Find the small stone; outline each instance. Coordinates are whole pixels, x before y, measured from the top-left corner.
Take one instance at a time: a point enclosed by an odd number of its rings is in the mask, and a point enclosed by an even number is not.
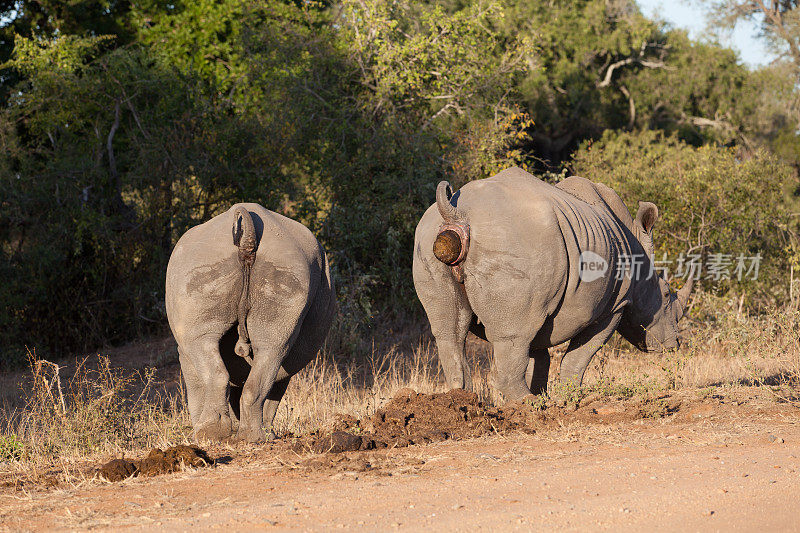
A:
[[[619,414],[623,412],[622,408],[611,406],[603,406],[593,409],[599,416],[610,416]]]

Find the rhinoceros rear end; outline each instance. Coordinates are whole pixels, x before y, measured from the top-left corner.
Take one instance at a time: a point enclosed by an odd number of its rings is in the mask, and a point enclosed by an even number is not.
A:
[[[187,388],[189,413],[198,438],[224,439],[231,435],[238,419],[238,439],[258,441],[265,439],[264,424],[269,428],[291,376],[300,370],[314,357],[324,341],[335,311],[335,296],[325,252],[309,230],[299,223],[251,203],[236,205],[226,212],[186,232],[177,243],[168,263],[165,299],[170,326],[178,344],[181,368]]]

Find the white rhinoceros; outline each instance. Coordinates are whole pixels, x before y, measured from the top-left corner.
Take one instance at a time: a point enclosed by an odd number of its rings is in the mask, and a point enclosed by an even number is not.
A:
[[[178,344],[180,364],[187,390],[189,412],[197,438],[223,439],[233,434],[231,415],[239,421],[237,438],[253,442],[266,438],[263,426],[270,428],[291,376],[298,372],[316,355],[326,336],[335,311],[335,297],[326,255],[320,244],[305,226],[253,203],[235,204],[226,212],[186,232],[177,243],[168,263],[166,278],[166,307],[169,324]]]
[[[465,340],[468,330],[493,343],[496,386],[508,401],[545,392],[550,361],[548,348],[569,341],[561,366],[560,379],[580,383],[591,358],[616,330],[642,351],[661,351],[677,347],[677,327],[692,288],[691,280],[676,295],[665,280],[651,271],[653,248],[650,232],[659,214],[654,204],[642,201],[635,221],[618,196],[609,188],[575,176],[553,187],[518,168],[509,168],[490,178],[469,182],[451,197],[449,183],[441,182],[437,189],[437,202],[427,210],[416,228],[413,262],[414,286],[427,314],[447,382],[453,388],[471,387],[471,379],[465,360]]]

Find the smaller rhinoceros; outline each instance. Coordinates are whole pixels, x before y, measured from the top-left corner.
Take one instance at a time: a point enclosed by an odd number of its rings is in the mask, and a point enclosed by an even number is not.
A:
[[[306,226],[252,203],[235,204],[226,212],[186,232],[177,243],[168,263],[166,278],[166,310],[171,329],[178,344],[179,358],[187,390],[189,412],[197,438],[223,439],[233,435],[232,416],[238,419],[237,439],[258,442],[268,436],[263,427],[270,428],[291,376],[303,368],[318,352],[326,336],[335,312],[335,296],[326,255],[322,247]]]

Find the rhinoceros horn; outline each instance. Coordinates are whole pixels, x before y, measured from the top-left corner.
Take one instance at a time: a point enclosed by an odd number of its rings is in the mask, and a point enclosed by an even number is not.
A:
[[[678,320],[684,316],[686,312],[689,297],[693,288],[694,280],[693,272],[689,277],[686,283],[677,293],[676,300],[679,305],[678,309],[676,312],[676,317]]]

